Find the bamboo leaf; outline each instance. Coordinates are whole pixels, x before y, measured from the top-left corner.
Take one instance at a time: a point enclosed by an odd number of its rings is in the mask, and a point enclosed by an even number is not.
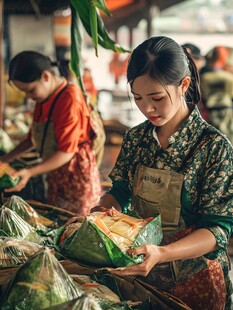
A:
[[[95,7],[96,7],[106,14],[106,15],[111,16],[111,14],[106,5],[105,1],[103,0],[93,0],[93,3]]]
[[[98,38],[98,42],[103,48],[112,50],[116,52],[125,53],[125,52],[129,52],[131,51],[125,49],[122,47],[109,37],[107,30],[106,30],[102,19],[98,12],[97,13],[97,20]],[[89,0],[81,0],[83,1],[77,0],[70,0],[73,5],[77,11],[84,27],[86,31],[89,35],[91,38],[91,30],[89,22],[90,18],[90,5],[88,1],[91,1]]]
[[[113,51],[122,53],[131,51],[125,49],[118,44],[110,38],[98,10],[99,9],[105,13],[110,16],[110,14],[105,4],[105,0],[70,0],[70,5],[72,14],[71,35],[71,55],[70,68],[74,73],[81,88],[85,97],[85,89],[82,80],[81,70],[83,66],[81,51],[82,38],[81,29],[81,24],[92,39],[93,45],[95,49],[96,56],[98,56],[98,44],[104,48],[109,49]]]
[[[94,47],[96,56],[98,57],[98,36],[97,19],[97,13],[96,9],[91,0],[90,11],[90,24],[91,34],[93,46]]]
[[[77,81],[83,93],[85,93],[85,89],[83,85],[81,73],[80,69],[82,68],[82,59],[81,52],[82,36],[80,30],[80,25],[81,23],[78,15],[76,10],[71,3],[72,20],[71,29],[71,54],[70,67],[77,79]]]

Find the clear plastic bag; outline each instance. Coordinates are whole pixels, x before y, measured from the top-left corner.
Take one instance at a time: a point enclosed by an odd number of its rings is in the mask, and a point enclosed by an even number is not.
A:
[[[4,204],[4,205],[15,212],[23,219],[29,224],[35,228],[35,229],[40,230],[47,231],[47,227],[45,226],[49,226],[53,224],[53,221],[50,220],[42,216],[31,206],[24,200],[20,197],[16,195],[12,195]]]
[[[76,285],[73,279],[68,274],[51,251],[51,250],[46,247],[37,252],[27,260],[28,261],[18,269],[9,282],[3,289],[3,297],[0,306],[1,309],[21,310],[30,309],[42,309],[63,303],[81,296],[83,293]]]
[[[103,310],[103,308],[101,308],[97,302],[92,296],[82,295],[82,296],[78,298],[59,305],[47,308],[44,310]]]
[[[9,237],[3,238],[5,237],[1,238],[0,239],[0,268],[11,267],[19,265],[25,263],[30,256],[31,256],[39,250],[42,249],[42,246],[32,242]]]
[[[27,240],[32,242],[39,243],[39,244],[43,242],[43,240],[37,233],[34,227],[33,227],[26,222],[16,213],[10,209],[4,206],[2,206],[0,210],[0,236],[5,237],[12,237]]]

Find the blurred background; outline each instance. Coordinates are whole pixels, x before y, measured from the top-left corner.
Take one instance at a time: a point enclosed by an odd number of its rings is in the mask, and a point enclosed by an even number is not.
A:
[[[35,50],[48,55],[54,60],[61,61],[65,60],[69,61],[71,56],[70,50],[71,44],[70,30],[71,22],[71,13],[69,0],[0,0],[1,18],[0,22],[1,26],[0,85],[1,89],[0,102],[0,130],[2,130],[0,151],[7,152],[27,134],[30,125],[34,103],[24,99],[24,95],[7,84],[7,73],[9,61],[14,55],[23,50]],[[127,49],[131,50],[146,38],[156,35],[165,35],[171,37],[181,44],[190,43],[199,48],[201,57],[201,66],[205,65],[205,55],[217,45],[225,46],[229,49],[233,48],[233,0],[105,0],[106,4],[112,16],[107,16],[101,13],[106,28],[113,39]],[[100,47],[98,57],[96,57],[90,37],[83,31],[82,51],[83,67],[89,68],[86,82],[90,92],[90,98],[102,116],[107,136],[106,145],[106,150],[101,171],[103,181],[108,181],[108,174],[118,154],[123,135],[126,129],[136,125],[144,120],[144,116],[140,113],[129,96],[125,75],[129,53],[118,54]]]

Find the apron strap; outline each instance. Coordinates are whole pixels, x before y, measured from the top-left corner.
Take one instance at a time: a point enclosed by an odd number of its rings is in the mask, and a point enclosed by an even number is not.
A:
[[[45,141],[49,124],[51,119],[52,113],[54,109],[56,103],[58,99],[63,92],[69,85],[69,83],[67,83],[58,93],[54,99],[51,106],[49,111],[48,116],[44,129],[41,143],[40,151],[40,155],[42,158],[44,147]]]

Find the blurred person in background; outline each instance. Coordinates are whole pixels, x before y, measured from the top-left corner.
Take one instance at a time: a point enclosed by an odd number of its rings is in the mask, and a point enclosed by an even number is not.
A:
[[[227,136],[231,143],[233,143],[233,49],[228,47],[222,46],[217,46],[212,49],[206,54],[206,63],[204,67],[200,70],[201,86],[202,90],[202,99],[205,111],[204,115],[207,121],[218,129]]]
[[[198,74],[199,73],[204,64],[204,58],[201,53],[201,51],[199,47],[191,43],[186,43],[181,46],[187,51],[187,52],[190,56],[194,62],[196,66],[197,70]],[[205,116],[206,110],[200,99],[200,102],[198,103],[198,107],[201,113],[204,118],[205,120],[206,118],[206,114]]]
[[[114,52],[112,56],[112,58],[109,63],[109,70],[110,74],[114,77],[114,82],[116,87],[118,87],[120,82],[120,79],[125,76],[126,76],[126,73],[128,61],[128,57],[124,59],[121,58],[121,54],[116,52]]]
[[[82,215],[89,213],[91,208],[96,205],[101,193],[100,177],[96,162],[96,157],[92,147],[93,143],[93,134],[94,130],[90,118],[89,110],[80,88],[74,83],[68,83],[66,79],[57,74],[50,59],[45,55],[32,51],[25,51],[16,55],[11,61],[9,65],[9,81],[17,88],[25,93],[28,98],[30,98],[36,102],[31,129],[27,138],[18,145],[14,150],[0,158],[1,161],[10,162],[34,146],[40,154],[42,161],[38,164],[30,168],[17,171],[14,176],[20,176],[20,181],[16,186],[5,191],[7,192],[16,192],[22,190],[33,176],[41,174],[47,174],[48,192],[48,202],[54,205]]]
[[[85,67],[84,69],[83,76],[83,82],[85,90],[89,96],[89,102],[93,107],[97,108],[97,99],[98,91],[95,86],[94,83],[90,68]]]
[[[204,63],[204,58],[201,53],[201,51],[199,47],[191,43],[186,43],[181,46],[186,49],[186,50],[189,54],[193,60],[196,66],[198,71],[203,67]]]
[[[95,86],[94,83],[90,68],[85,67],[83,72],[82,81],[86,92],[88,96],[88,101],[92,106],[96,108],[97,104],[97,99],[98,91]],[[64,60],[60,60],[58,63],[58,68],[61,75],[61,76],[65,77],[68,81],[75,83],[77,83],[77,80],[74,74],[70,68],[69,65],[70,60],[64,59]]]

